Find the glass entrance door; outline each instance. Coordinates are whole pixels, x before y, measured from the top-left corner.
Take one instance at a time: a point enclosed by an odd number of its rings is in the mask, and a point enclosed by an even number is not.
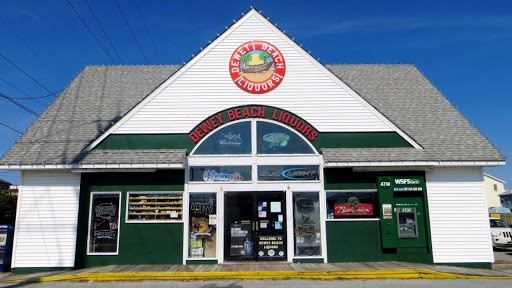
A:
[[[225,246],[224,253],[226,261],[286,261],[286,225],[285,216],[286,198],[284,192],[226,192],[225,199]]]

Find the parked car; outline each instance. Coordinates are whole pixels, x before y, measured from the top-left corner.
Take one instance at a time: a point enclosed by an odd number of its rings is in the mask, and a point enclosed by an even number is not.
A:
[[[503,248],[512,247],[512,229],[506,222],[501,219],[495,218],[489,218],[492,238],[493,248]]]

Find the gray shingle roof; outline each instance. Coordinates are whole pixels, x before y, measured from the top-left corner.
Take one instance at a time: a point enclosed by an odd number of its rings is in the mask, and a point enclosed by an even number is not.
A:
[[[127,159],[133,159],[138,162],[145,161],[148,154],[135,159],[135,155],[142,155],[138,153],[129,156],[127,150],[124,154],[95,152],[88,156],[81,153],[84,148],[102,134],[150,93],[177,71],[182,66],[87,66],[81,72],[38,119],[31,126],[27,131],[0,161],[0,165],[78,164],[82,162],[106,163],[123,162]],[[163,154],[172,159],[180,158],[184,151],[168,150],[152,151],[150,159],[160,159],[159,153]]]
[[[505,157],[449,102],[415,66],[411,65],[335,65],[326,67],[330,70],[402,130],[422,146],[423,150],[408,148],[343,149],[323,149],[324,158],[328,162],[381,161],[505,161]]]
[[[88,153],[82,152],[85,148],[180,68],[180,66],[87,66],[35,122],[12,148],[0,160],[0,165],[79,164],[158,163],[184,163],[185,150],[160,149],[144,150],[94,150]],[[322,151],[327,162],[432,161],[504,161],[505,157],[499,153],[479,131],[469,123],[429,81],[413,65],[329,65],[328,68],[356,91],[372,105],[424,148],[422,151],[414,148],[329,148]]]

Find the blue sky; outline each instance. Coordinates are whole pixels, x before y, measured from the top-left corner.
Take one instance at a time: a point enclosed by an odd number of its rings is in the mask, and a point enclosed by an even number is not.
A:
[[[65,0],[35,1],[6,1],[0,1],[0,53],[5,57],[0,57],[0,93],[13,98],[41,97],[64,89],[85,65],[105,65],[182,64],[204,47],[252,5],[267,17],[324,64],[393,64],[406,63],[416,65],[451,102],[508,158],[512,160],[512,89],[510,84],[512,75],[512,1],[268,1],[197,1],[117,0],[130,28],[126,24],[114,0],[69,0],[107,52],[103,50]],[[35,116],[0,97],[0,122],[22,132],[35,120]],[[4,154],[21,135],[0,124],[0,155]],[[502,167],[484,169],[489,174],[506,181],[507,190],[512,188],[512,165],[508,164]],[[34,100],[20,99],[15,100],[39,114],[55,97],[45,97]],[[19,180],[18,172],[0,171],[0,178],[16,184]],[[139,44],[140,50],[132,35],[132,31]],[[95,16],[99,19],[102,27],[97,24]],[[94,16],[88,8],[87,2],[94,12]]]

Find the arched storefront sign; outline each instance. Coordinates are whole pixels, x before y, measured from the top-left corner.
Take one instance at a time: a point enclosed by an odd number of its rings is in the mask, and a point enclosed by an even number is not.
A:
[[[249,105],[247,106],[241,106],[230,108],[215,114],[207,118],[189,132],[188,136],[196,144],[211,132],[227,124],[238,120],[247,119],[256,119],[258,118],[272,120],[283,124],[303,135],[307,139],[312,143],[313,143],[319,134],[318,130],[298,116],[288,111],[270,106]]]

